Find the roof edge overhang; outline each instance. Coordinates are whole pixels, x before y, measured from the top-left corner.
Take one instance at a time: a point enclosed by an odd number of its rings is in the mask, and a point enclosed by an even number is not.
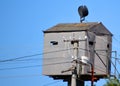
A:
[[[55,33],[58,32],[56,33],[67,32],[77,32],[86,31],[88,30],[73,30],[69,31],[43,31],[43,33]]]
[[[68,32],[77,32],[86,31],[90,31],[91,32],[92,31],[93,33],[93,29],[95,32],[94,28],[97,28],[98,32],[98,33],[95,34],[100,35],[106,35],[113,36],[113,34],[101,23],[103,22],[90,22],[86,23],[61,23],[54,26],[42,32],[45,33],[55,33]],[[106,34],[104,31],[100,32],[99,30],[99,26],[100,27],[106,31]]]
[[[113,36],[113,34],[102,24],[104,23],[100,22],[101,25],[104,26],[104,27],[104,28],[110,33],[105,35],[108,35]]]

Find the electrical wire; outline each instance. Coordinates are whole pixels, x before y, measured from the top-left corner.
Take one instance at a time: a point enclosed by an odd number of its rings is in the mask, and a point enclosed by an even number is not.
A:
[[[33,54],[34,55],[22,56],[22,57],[16,57],[16,58],[12,58],[12,59],[0,60],[0,63],[2,63],[2,62],[11,62],[11,61],[17,61],[18,60],[18,61],[21,61],[19,59],[28,58],[28,57],[34,57],[34,56],[44,55],[44,54],[48,54],[48,53],[61,52],[61,51],[66,51],[66,50],[69,50],[74,48],[70,48],[70,49],[58,50],[58,51],[51,51],[51,52],[40,53],[40,54]],[[37,66],[41,66],[41,65],[34,65],[34,66],[23,66],[23,67],[15,67],[15,68],[3,68],[3,69],[0,69],[0,70],[6,70],[7,69],[29,68],[29,67],[37,67]],[[104,65],[105,67],[107,67],[104,62],[101,58],[98,53],[95,51],[96,54]],[[90,52],[90,50],[84,49],[83,48],[78,48],[82,50],[89,51]],[[113,62],[111,62],[113,65],[115,67],[114,63]],[[118,70],[117,70],[117,68],[115,68],[119,74]],[[48,65],[51,65],[51,64],[48,64]],[[51,59],[51,58],[50,59]],[[110,59],[110,58],[109,58]],[[21,60],[22,61],[22,60]]]
[[[117,60],[119,64],[120,64],[120,61]]]
[[[24,56],[13,58],[12,59],[8,59],[0,60],[0,63],[13,61],[16,61],[20,59],[25,59],[26,58],[33,57],[46,54],[58,52],[65,51],[73,49],[74,48],[68,48],[70,49],[66,49],[55,51],[47,52],[36,54]],[[84,49],[82,48],[78,48],[82,50],[89,51],[90,53],[90,50]],[[53,59],[51,58],[44,58],[47,59]],[[41,58],[40,58],[38,59],[43,59]]]
[[[28,68],[35,67],[46,66],[58,64],[68,63],[72,63],[70,62],[62,62],[58,63],[54,63],[41,65],[36,65],[28,66],[16,67],[5,68],[1,68],[0,70],[8,70],[19,69]],[[95,65],[95,69],[96,69],[103,72],[104,69],[102,67]],[[106,73],[105,70],[104,72]],[[98,69],[98,67],[99,67],[99,68]]]
[[[116,42],[115,47],[118,51],[120,50],[120,47],[117,46],[120,46],[120,42],[114,35],[113,38]],[[118,53],[120,54],[119,52]]]
[[[106,68],[107,68],[107,66],[104,62],[96,51],[94,51],[95,53],[99,58]]]
[[[68,48],[70,49],[65,49],[54,51],[47,52],[36,54],[23,56],[14,58],[8,59],[0,60],[0,63],[5,62],[13,61],[26,58],[33,57],[46,54],[58,52],[65,51],[73,49],[74,48]],[[79,49],[87,51],[89,51],[89,50],[81,48],[79,48]],[[51,58],[50,57],[50,59],[51,59]]]
[[[29,75],[10,75],[4,76],[0,76],[0,78],[21,78],[30,77],[34,77],[39,76],[37,77],[42,77],[44,75],[38,74],[31,74]]]
[[[52,58],[39,58],[38,56],[37,58],[31,58],[31,59],[18,59],[13,61],[9,61],[7,63],[9,62],[10,63],[10,62],[26,62],[26,61],[39,61],[44,59],[44,60],[53,60],[53,59],[57,59],[62,57],[52,57]],[[6,63],[6,62],[5,62]]]
[[[95,69],[100,71],[106,74],[107,72],[103,70],[96,67],[95,68]],[[95,72],[95,71],[94,70],[94,72]]]
[[[117,42],[118,42],[119,45],[120,43],[120,41],[116,39],[114,35],[113,34],[113,39]],[[100,37],[97,38],[104,40],[103,41],[103,42],[108,43],[108,41],[107,41]],[[119,47],[115,45],[118,45],[116,44],[112,46],[114,46],[116,48],[117,48]],[[113,44],[111,43],[113,42],[109,42],[111,45]]]
[[[112,64],[116,71],[117,71],[118,75],[120,75],[120,74],[114,63],[111,61]]]
[[[115,36],[113,34],[113,38],[119,45],[120,43],[120,41],[119,40],[115,38]],[[102,38],[99,37],[99,39],[100,39],[104,40],[102,41],[108,43],[107,41]],[[115,45],[118,45],[116,44],[112,46],[116,46],[114,47],[117,48],[119,47]],[[113,45],[111,44],[113,43],[109,42],[111,45]],[[99,53],[99,55],[100,55],[100,54]]]
[[[25,56],[14,58],[5,60],[1,60],[0,62],[4,62],[13,61],[25,58],[36,56],[44,54],[52,53],[57,52],[63,51],[64,50],[62,50],[57,51],[47,52],[45,53],[37,54]],[[106,67],[105,63],[103,61],[100,57],[98,53],[95,51],[96,55],[98,56],[101,61],[105,66]],[[78,48],[82,50],[88,51],[91,52],[89,50],[81,48]],[[17,67],[20,68],[25,68],[23,67]],[[15,69],[13,68],[7,68],[10,69]],[[65,50],[69,50],[67,49],[66,49]],[[31,65],[30,67],[32,67]],[[28,65],[28,67],[29,67],[29,66]]]
[[[120,74],[118,70],[112,60],[107,56],[106,56],[109,61],[110,61],[113,66],[115,70],[115,72],[116,70],[119,76]]]
[[[41,53],[40,54],[36,54],[24,56],[14,58],[10,59],[0,60],[0,63],[5,62],[14,61],[20,59],[32,57],[42,55],[52,53],[64,51],[69,50],[74,48],[69,48],[71,49],[65,49],[54,51]]]
[[[43,65],[34,65],[34,66],[23,66],[23,67],[14,67],[14,68],[2,68],[2,69],[0,69],[1,70],[21,69],[22,68],[38,67]],[[45,65],[54,65],[54,64],[61,64],[61,63],[45,64]],[[82,49],[82,50],[86,50],[86,49]],[[33,55],[32,56],[33,56]],[[66,63],[66,62],[65,62]],[[100,69],[99,70],[100,70]],[[117,70],[117,69],[116,69]],[[118,72],[118,71],[117,72]]]
[[[42,53],[38,54],[36,54],[24,56],[14,58],[10,59],[0,60],[0,63],[5,62],[13,61],[16,60],[25,58],[37,56],[42,55]]]
[[[120,41],[119,40],[114,37],[116,36],[113,36],[114,40],[120,44]]]
[[[104,68],[99,65],[94,64],[94,67],[101,68],[99,69],[105,70],[105,68]]]
[[[47,66],[59,64],[67,63],[71,63],[71,61],[67,61],[69,62],[59,62],[47,64],[41,65],[34,65],[26,66],[14,67],[4,68],[0,68],[0,70],[10,70],[17,69],[30,68],[34,67]]]
[[[43,86],[47,86],[55,84],[61,81],[53,81],[55,82],[51,82],[43,85]]]
[[[4,68],[0,68],[0,70],[7,70],[20,69],[27,68],[36,67],[40,67],[42,65],[34,65],[30,66],[26,66],[14,67]]]
[[[15,64],[22,64],[20,63],[24,64],[22,63],[28,64],[28,62],[30,63],[34,63],[38,62],[37,63],[42,61],[40,60],[47,60],[51,61],[55,59],[57,59],[55,60],[62,58],[60,57],[53,57],[51,58],[43,58],[45,59],[41,58],[37,58],[25,59],[20,59],[13,61],[6,62],[0,63],[1,65],[0,66],[7,65],[8,65],[12,64],[10,65]]]
[[[118,70],[112,61],[108,56],[107,57],[106,55],[107,58],[107,60],[108,58],[117,72],[119,76],[120,74]],[[95,49],[94,51],[95,53],[99,58],[106,68],[107,68],[107,66],[104,62],[96,51]],[[90,50],[83,49],[81,50],[85,50],[90,52]],[[80,49],[81,49],[81,48],[80,47]]]
[[[119,76],[120,74],[116,66],[113,62],[114,61],[110,60],[110,58],[106,57],[109,59],[115,70],[118,74]],[[118,61],[118,60],[117,59],[117,61]]]
[[[120,60],[120,58],[116,58],[112,57],[113,59]]]
[[[10,75],[6,76],[0,76],[0,78],[21,78],[28,77],[32,77],[39,76],[39,77],[44,75],[38,74],[32,74],[30,75],[14,75],[8,76]],[[105,73],[107,73],[103,70],[95,67],[95,69]],[[49,84],[45,84],[45,86],[47,85]]]
[[[99,66],[94,65],[96,66],[94,67],[95,69],[100,71],[106,74],[107,74],[107,70],[106,72],[105,69]],[[110,74],[114,74],[114,73],[110,71]],[[95,70],[95,72],[96,72],[96,71]]]

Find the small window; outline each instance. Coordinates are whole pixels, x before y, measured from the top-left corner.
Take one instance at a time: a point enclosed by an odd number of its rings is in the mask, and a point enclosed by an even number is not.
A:
[[[89,45],[93,45],[94,43],[95,42],[89,41]]]
[[[74,43],[74,41],[71,41],[72,46]]]
[[[110,48],[110,46],[111,45],[107,44],[107,48]]]
[[[58,45],[58,42],[56,41],[50,41],[50,44],[53,45]]]

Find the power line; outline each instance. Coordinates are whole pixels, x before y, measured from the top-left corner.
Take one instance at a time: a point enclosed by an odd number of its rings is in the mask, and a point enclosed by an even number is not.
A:
[[[0,64],[7,64],[5,65],[13,64],[17,64],[26,63],[31,62],[29,63],[33,62],[31,63],[36,62],[34,63],[39,62],[44,59],[42,58],[32,58],[30,59],[20,59],[12,61],[5,62],[1,63]],[[54,57],[50,58],[44,58],[45,60],[49,60],[60,59],[62,57]],[[0,66],[4,66],[2,65],[0,65]]]
[[[36,61],[43,60],[43,58],[39,58],[40,57],[36,58],[26,59],[19,59],[12,61],[7,61],[10,62],[18,62],[31,61]],[[46,60],[51,60],[60,58],[62,57],[54,57],[50,58],[44,58]]]
[[[105,73],[107,72],[103,70],[96,67],[95,68],[95,69]]]
[[[120,60],[120,58],[111,57],[114,58],[112,59]]]
[[[120,61],[117,60],[119,64],[120,64]]]
[[[107,58],[111,63],[117,72],[119,76],[119,74],[120,74],[117,68],[116,67],[116,66],[111,59],[107,56],[106,55]],[[104,54],[103,56],[105,56]],[[98,53],[98,55],[99,55],[99,54]],[[107,66],[106,65],[106,67],[107,67]]]
[[[32,57],[42,55],[52,53],[64,51],[69,50],[74,48],[69,48],[71,49],[64,49],[55,51],[47,52],[36,54],[24,56],[14,58],[10,59],[0,60],[0,63],[5,62],[14,61],[20,59]]]
[[[0,70],[10,70],[17,69],[30,68],[35,67],[46,66],[58,64],[68,63],[72,63],[69,61],[67,62],[59,62],[47,64],[41,65],[36,65],[26,66],[14,67],[5,68],[1,68]]]
[[[68,48],[70,49],[65,49],[54,51],[47,52],[36,54],[23,56],[9,59],[0,60],[0,63],[8,62],[15,61],[20,61],[20,59],[25,59],[26,58],[33,57],[46,54],[58,52],[65,51],[73,49],[74,48]],[[81,48],[79,48],[79,49],[87,51],[89,51],[89,50]],[[56,57],[52,58],[43,58],[46,59],[55,59]],[[40,57],[39,59],[41,59]]]
[[[10,59],[0,60],[0,64],[2,62],[7,62],[16,60],[25,58],[37,56],[42,55],[42,53],[38,54],[36,54],[24,56],[14,58]]]
[[[116,71],[117,71],[118,75],[120,75],[120,74],[114,63],[113,63],[111,59],[111,62]]]
[[[53,81],[55,82],[51,82],[43,85],[43,86],[47,86],[55,84],[61,81]]]
[[[40,67],[42,65],[34,65],[30,66],[27,66],[15,67],[4,68],[0,68],[0,70],[7,70],[20,69],[27,68],[36,67]]]
[[[120,74],[116,67],[112,61],[108,56],[106,56],[109,61],[110,59],[110,61],[117,72],[119,76],[119,74]],[[104,62],[96,51],[94,51],[95,53],[99,58],[106,68],[107,68],[107,66]]]
[[[70,49],[65,49],[54,51],[47,52],[36,54],[23,56],[9,59],[0,60],[0,63],[4,62],[15,61],[21,59],[30,58],[28,57],[33,57],[46,54],[58,52],[65,51],[73,49],[74,48],[68,48]],[[90,53],[90,50],[84,49],[82,48],[78,48],[82,50],[89,51]],[[52,59],[50,58],[45,58],[48,59]]]
[[[41,65],[36,65],[28,66],[16,67],[5,68],[1,68],[0,70],[8,70],[19,69],[28,68],[35,67],[46,66],[58,64],[68,63],[72,63],[70,62],[61,62],[57,63],[54,63]],[[102,67],[95,65],[96,67],[94,68],[98,70],[106,73],[106,72],[101,69]],[[98,67],[99,67],[99,68],[98,69]]]
[[[13,59],[0,60],[0,63],[5,62],[18,61],[20,61],[20,59],[31,57],[37,56],[50,53],[59,52],[69,50],[74,48],[69,48],[71,49],[67,49],[55,51],[48,52],[37,54],[29,55],[20,57],[12,58]],[[21,67],[9,68],[4,68],[0,69],[1,70],[7,70],[16,69],[25,68],[34,67],[43,66],[41,65],[35,65],[33,66],[25,66]],[[104,65],[106,68],[107,66],[106,65],[101,58],[97,52],[95,51],[96,54]],[[91,51],[86,49],[80,48],[78,48],[82,50],[89,51],[89,52]],[[50,64],[45,64],[48,65],[52,65]],[[111,64],[115,65],[113,63]],[[119,73],[118,70],[117,72]],[[108,59],[110,59],[109,57]],[[47,58],[46,57],[46,59],[47,59]],[[50,57],[50,59],[51,59],[51,58]],[[27,58],[27,60],[28,60],[28,59]],[[21,59],[21,61],[22,61],[22,60]],[[53,64],[54,64],[54,63],[53,62]],[[56,63],[55,62],[55,64],[56,64]],[[58,63],[57,62],[57,64],[58,64]],[[114,66],[114,67],[115,67],[116,66]],[[116,69],[117,71],[117,68]]]
[[[4,76],[0,76],[0,78],[19,78],[32,77],[36,77],[37,76],[42,77],[44,75],[38,74],[32,74],[28,75],[10,75]]]
[[[118,39],[117,40],[113,34],[113,39],[117,42],[118,42],[119,45],[120,43],[120,41]],[[107,43],[109,42],[104,39],[100,37],[97,38],[104,40],[103,41],[103,42]],[[117,44],[113,45],[116,49],[117,48],[119,47],[115,45]],[[112,43],[110,41],[109,43],[112,45]]]
[[[54,51],[47,52],[36,54],[23,56],[9,59],[1,60],[0,59],[0,63],[13,61],[20,61],[20,59],[25,59],[26,58],[33,57],[46,54],[58,52],[65,51],[73,49],[74,48],[68,48],[70,49],[65,49]],[[90,50],[81,48],[78,48],[82,50],[89,51],[90,53]],[[46,59],[54,59],[52,58],[43,58]],[[41,59],[40,57],[39,59]],[[54,56],[54,58],[55,58],[55,57]]]
[[[104,62],[96,51],[94,51],[95,53],[99,58],[106,68],[107,68],[107,66]]]
[[[116,43],[117,41],[120,45],[120,41],[116,38],[115,37],[114,35],[113,37],[115,41],[116,39]]]

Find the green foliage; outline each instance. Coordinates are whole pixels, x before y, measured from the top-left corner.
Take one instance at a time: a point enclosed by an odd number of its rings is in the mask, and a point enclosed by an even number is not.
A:
[[[120,86],[120,81],[118,79],[114,78],[115,79],[109,79],[105,85],[103,86]]]

